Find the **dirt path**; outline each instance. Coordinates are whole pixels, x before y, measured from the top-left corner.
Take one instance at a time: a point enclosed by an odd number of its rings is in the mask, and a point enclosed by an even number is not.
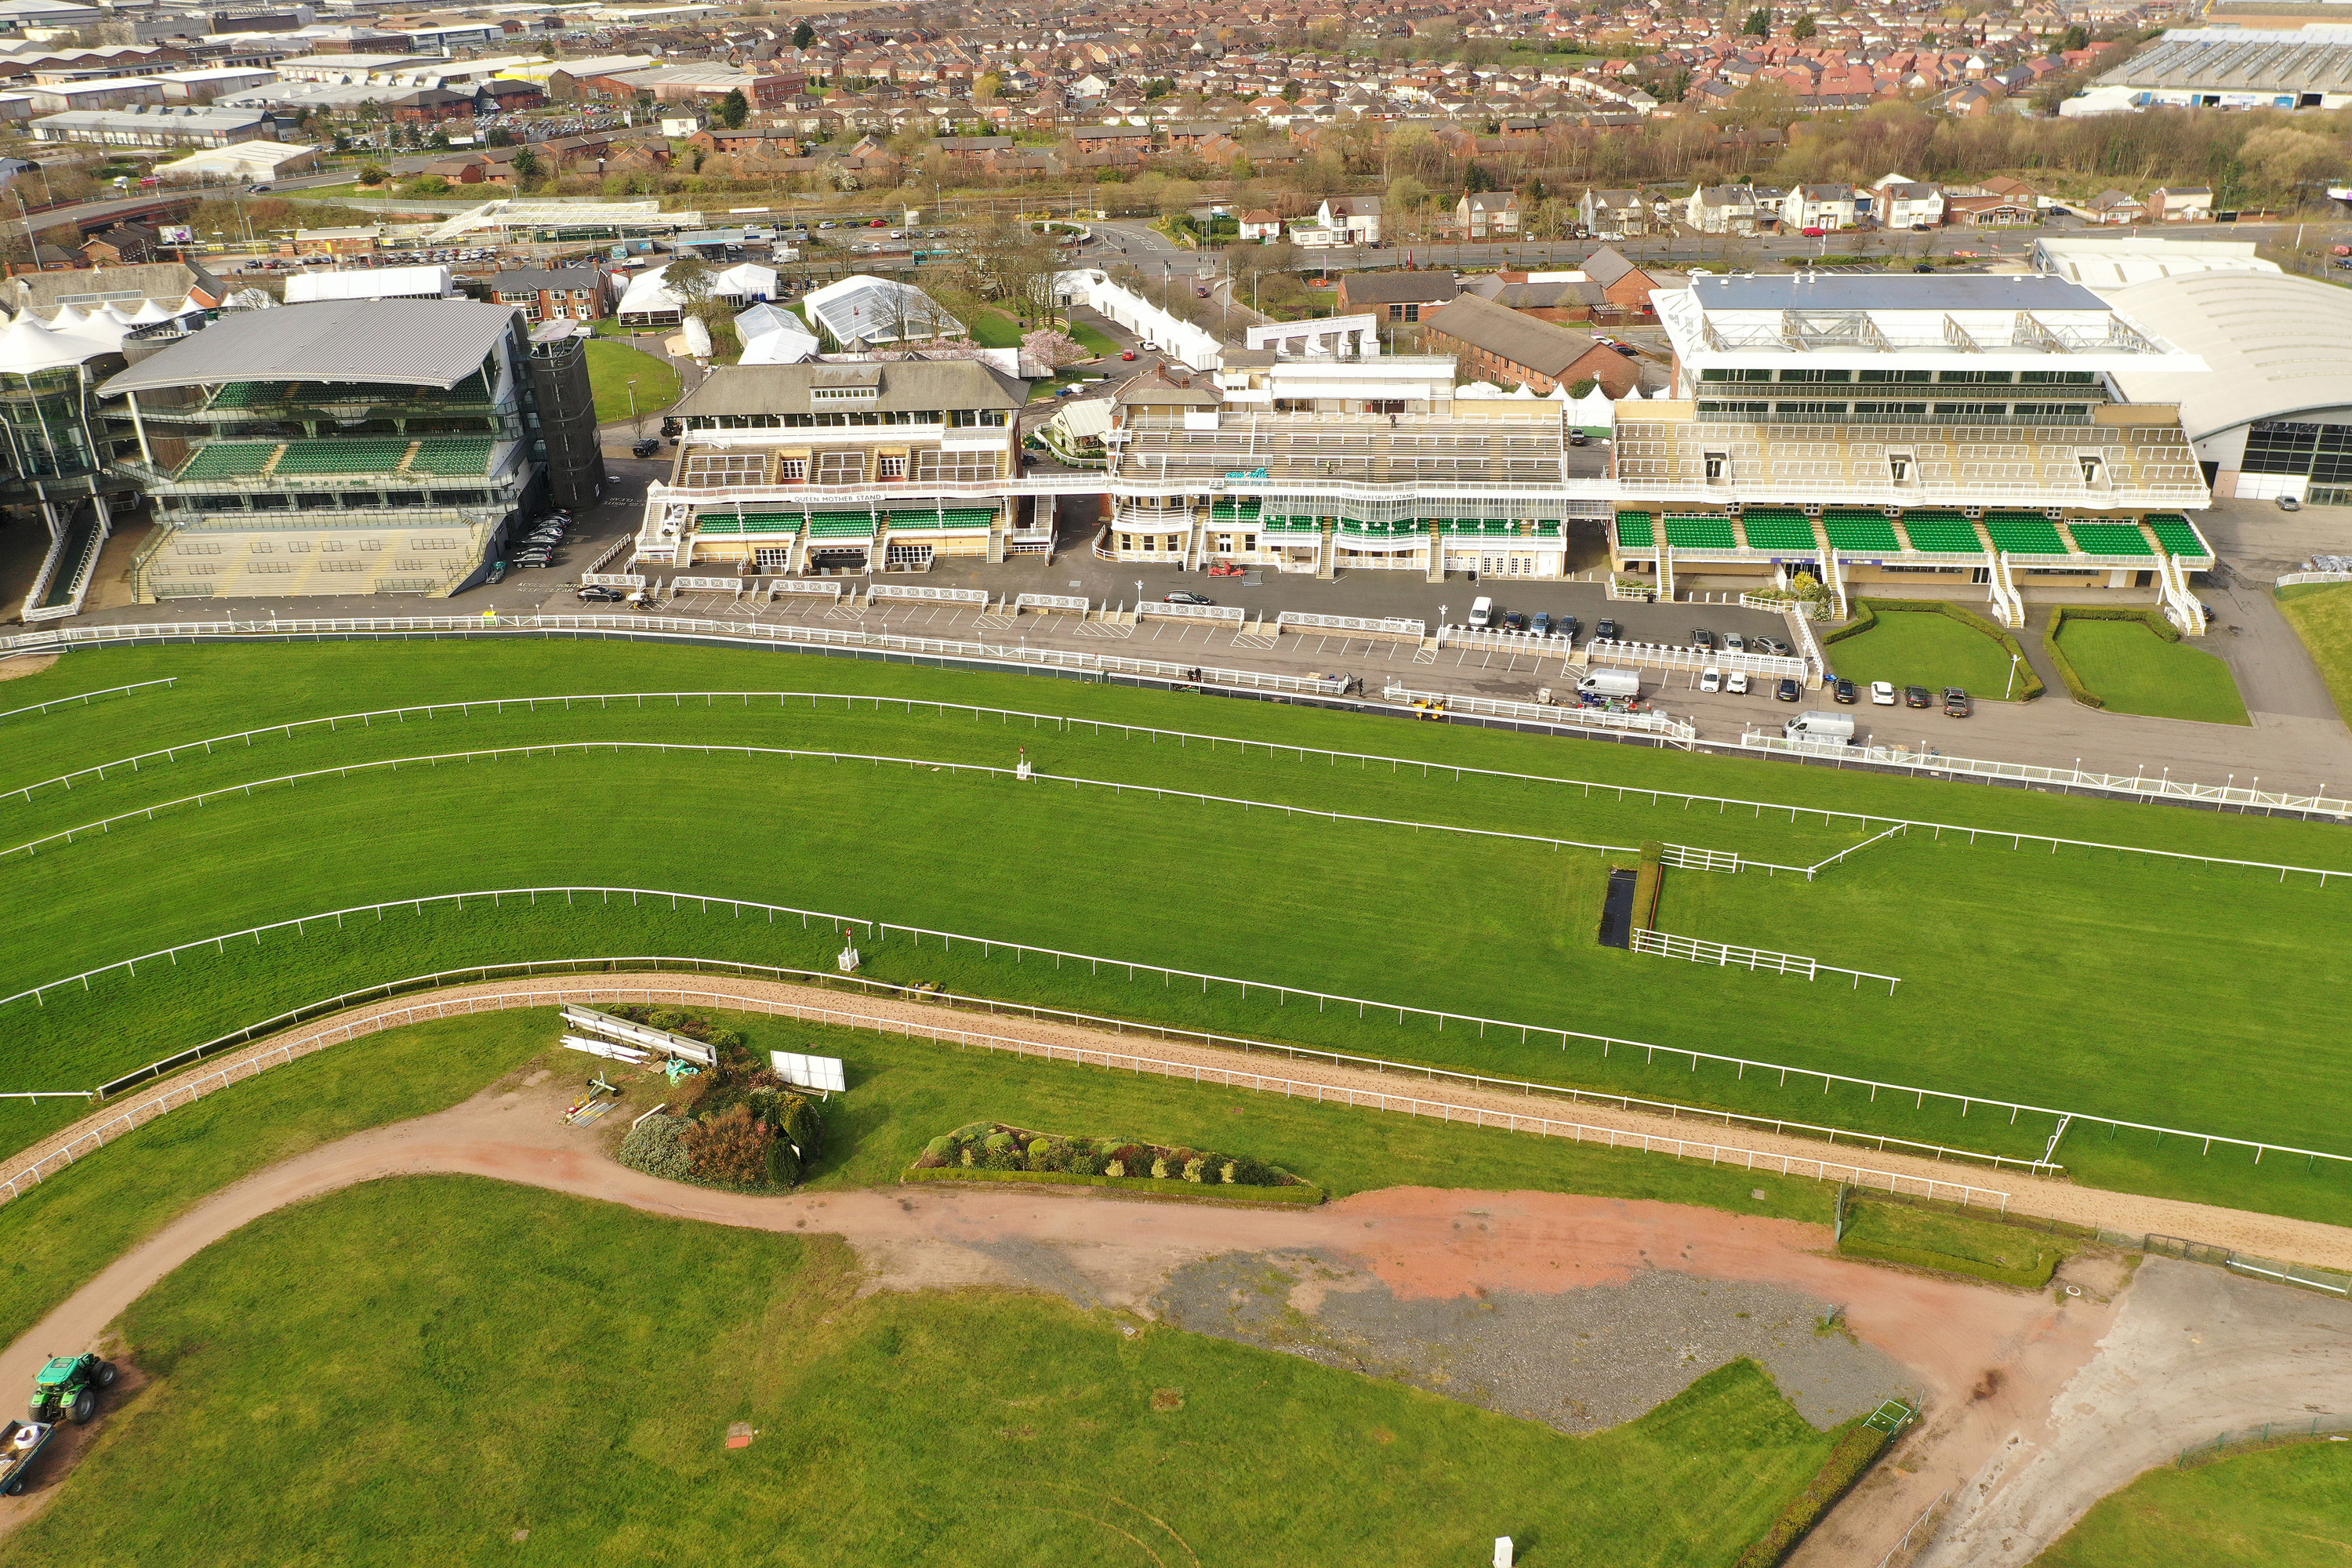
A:
[[[1756,1168],[1777,1168],[1779,1160],[1845,1162],[1923,1181],[1961,1182],[2010,1194],[2011,1211],[2126,1233],[2181,1236],[2254,1255],[2352,1269],[2352,1228],[2078,1185],[2063,1181],[1696,1121],[1465,1087],[1405,1070],[1381,1072],[1300,1060],[1277,1053],[1250,1053],[1002,1015],[952,1012],[941,1006],[731,975],[548,976],[464,986],[371,1005],[286,1032],[214,1060],[204,1071],[234,1079],[241,1070],[411,1020],[499,1006],[689,998],[705,1005],[830,1015],[828,1021],[940,1037],[970,1032],[1062,1052],[1117,1053],[1166,1065],[1180,1073],[1252,1074],[1353,1094],[1415,1095],[1431,1103],[1425,1114],[1528,1116],[1533,1114],[1654,1138],[1686,1139],[1769,1157]],[[154,1105],[185,1102],[187,1089],[170,1083],[130,1094],[9,1161],[0,1173],[7,1177],[109,1122],[147,1120]]]
[[[1475,1193],[1407,1187],[1366,1194],[1304,1212],[1138,1202],[1107,1194],[1002,1186],[954,1191],[938,1186],[771,1197],[713,1193],[658,1180],[614,1164],[601,1150],[600,1131],[566,1128],[559,1118],[571,1084],[535,1089],[509,1080],[448,1111],[354,1135],[268,1169],[212,1196],[121,1258],[0,1354],[0,1387],[26,1385],[43,1355],[94,1345],[132,1301],[199,1251],[273,1210],[374,1178],[452,1172],[497,1178],[677,1217],[755,1229],[841,1234],[858,1249],[876,1289],[985,1285],[1083,1293],[1107,1306],[1142,1313],[1178,1268],[1236,1252],[1322,1253],[1367,1272],[1399,1300],[1443,1300],[1506,1293],[1542,1296],[1618,1286],[1660,1272],[1705,1279],[1770,1284],[1843,1308],[1858,1342],[1898,1366],[1915,1391],[1939,1404],[1964,1400],[1991,1368],[2013,1364],[2019,1346],[2053,1342],[2080,1348],[2072,1364],[2053,1365],[2042,1400],[2073,1375],[2112,1316],[2112,1307],[2088,1299],[2053,1299],[1854,1263],[1826,1253],[1824,1227],[1686,1206],[1534,1193]],[[0,1502],[0,1530],[41,1502],[46,1485],[21,1504]],[[2034,1397],[2020,1375],[2014,1396]],[[1725,1315],[1742,1298],[1724,1294]]]

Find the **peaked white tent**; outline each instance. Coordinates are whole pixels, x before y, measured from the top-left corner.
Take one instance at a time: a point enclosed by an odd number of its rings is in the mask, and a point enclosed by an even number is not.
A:
[[[820,342],[794,313],[775,305],[763,303],[753,306],[734,318],[737,333],[742,347],[740,364],[786,364],[802,363],[816,357]]]
[[[686,300],[668,287],[667,277],[673,262],[632,276],[625,289],[615,312],[622,317],[682,316]],[[774,269],[748,263],[742,263],[711,273],[708,298],[718,301],[750,304],[773,297],[778,291],[779,275]]]

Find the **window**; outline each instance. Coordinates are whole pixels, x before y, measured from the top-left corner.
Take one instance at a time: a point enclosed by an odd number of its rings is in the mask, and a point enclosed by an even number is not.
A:
[[[1729,477],[1730,460],[1727,452],[1709,451],[1704,455],[1704,478],[1709,482],[1721,482]]]
[[[1925,370],[1866,370],[1860,373],[1860,380],[1866,384],[1898,384],[1927,383],[1930,378],[1930,373]]]
[[[1800,383],[1846,383],[1852,380],[1852,372],[1847,370],[1814,369],[1784,369],[1779,373],[1779,379],[1782,384]]]
[[[709,489],[738,485],[757,485],[764,482],[767,459],[765,453],[740,454],[698,452],[688,455],[681,468],[679,483],[686,489]]]
[[[1762,414],[1768,411],[1769,405],[1762,401],[1731,401],[1702,400],[1696,405],[1699,413],[1748,414]]]
[[[1871,415],[1916,415],[1926,413],[1927,405],[1924,403],[1874,402],[1858,402],[1853,405],[1853,411],[1857,416]]]
[[[2084,483],[2087,488],[2097,489],[2105,488],[2105,472],[2103,457],[2092,454],[2080,454],[2077,458],[2082,474]]]
[[[807,459],[803,458],[781,458],[776,462],[776,477],[779,483],[792,483],[803,482],[807,476]]]
[[[1365,409],[1366,414],[1396,416],[1404,414],[1407,410],[1407,402],[1402,399],[1374,399],[1366,401]]]
[[[2006,371],[1943,371],[1937,373],[1937,384],[1947,385],[1982,384],[2011,384],[2012,373]]]
[[[908,470],[908,458],[904,455],[882,455],[877,459],[877,477],[884,480],[901,480],[906,478]]]
[[[1782,414],[1842,416],[1847,413],[1849,405],[1842,402],[1793,402],[1782,401],[1773,405],[1775,412]]]
[[[1888,459],[1890,479],[1893,483],[1899,485],[1909,483],[1914,470],[1915,460],[1912,455],[1906,453],[1900,454],[1889,453]]]
[[[1769,369],[1706,369],[1701,371],[1701,380],[1707,382],[1769,382],[1773,374]],[[1873,373],[1864,372],[1865,380]]]

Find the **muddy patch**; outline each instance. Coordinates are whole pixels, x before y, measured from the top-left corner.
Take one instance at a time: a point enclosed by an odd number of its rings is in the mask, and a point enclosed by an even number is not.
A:
[[[1612,1426],[1644,1414],[1717,1367],[1745,1356],[1764,1364],[1799,1412],[1825,1429],[1911,1390],[1916,1381],[1887,1355],[1823,1325],[1829,1304],[1785,1288],[1653,1270],[1634,1274],[1626,1283],[1548,1292],[1489,1289],[1447,1298],[1399,1297],[1382,1279],[1334,1252],[1302,1250],[1223,1254],[1179,1268],[1152,1300],[1152,1311],[1171,1324],[1419,1386],[1441,1394],[1580,1434]]]

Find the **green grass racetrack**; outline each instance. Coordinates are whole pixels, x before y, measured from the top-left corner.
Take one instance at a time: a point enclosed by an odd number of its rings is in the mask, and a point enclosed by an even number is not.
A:
[[[177,943],[351,905],[508,887],[627,886],[781,904],[1982,1096],[2352,1154],[2343,1016],[2352,983],[2337,956],[2351,884],[1914,829],[1806,880],[1787,875],[1670,873],[1662,927],[1903,977],[1897,994],[1602,951],[1592,941],[1608,858],[1596,852],[1154,796],[1150,787],[1630,847],[1655,838],[1809,865],[1884,826],[1507,780],[991,718],[768,700],[510,710],[258,738],[0,801],[0,847],[209,790],[366,761],[506,747],[617,741],[795,748],[1010,766],[1024,745],[1042,770],[1140,786],[1122,793],[892,765],[680,752],[567,752],[332,774],[175,808],[0,863],[0,995]],[[2352,871],[2352,836],[2341,828],[1872,777],[1013,677],[956,674],[765,653],[596,642],[277,645],[79,653],[6,689],[9,706],[171,674],[180,685],[0,722],[0,789],[253,725],[465,697],[707,689],[898,694],[1583,779]],[[189,953],[0,1009],[0,1089],[79,1089],[287,1007],[403,976],[486,962],[661,953],[827,968],[836,938],[723,908],[542,903],[410,911]],[[2016,1155],[2040,1154],[2050,1121],[1709,1065],[1356,1012],[925,943],[868,945],[867,974],[1858,1128]],[[2058,1156],[2081,1180],[2320,1217],[2341,1215],[2352,1171],[2076,1123]],[[84,1109],[70,1100],[0,1110],[0,1143],[17,1146]]]

